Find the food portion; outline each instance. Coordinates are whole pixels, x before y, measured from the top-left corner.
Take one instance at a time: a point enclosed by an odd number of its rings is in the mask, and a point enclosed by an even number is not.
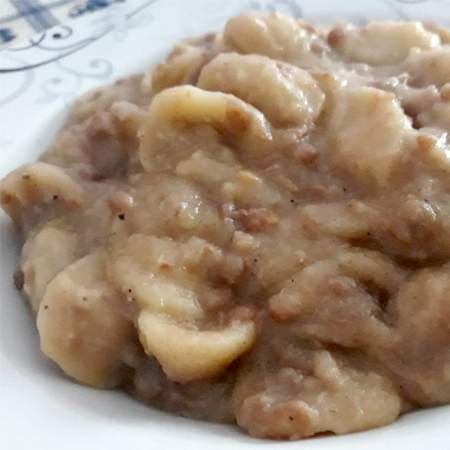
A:
[[[77,101],[66,124],[38,162],[19,167],[0,182],[0,203],[25,238],[16,281],[35,311],[42,351],[73,379],[98,388],[122,387],[146,403],[185,416],[238,424],[255,437],[279,439],[299,439],[326,432],[345,433],[386,425],[412,409],[450,403],[450,58],[448,31],[430,23],[372,22],[362,28],[343,23],[331,28],[318,28],[304,21],[276,14],[246,14],[230,19],[223,32],[180,42],[164,62],[141,75],[93,91]]]

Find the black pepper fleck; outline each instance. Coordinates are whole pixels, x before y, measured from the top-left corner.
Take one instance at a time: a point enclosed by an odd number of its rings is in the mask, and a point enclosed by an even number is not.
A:
[[[53,200],[58,200],[59,196],[55,194],[54,196],[53,194]]]
[[[289,416],[289,420],[292,421],[294,420],[293,416]]]
[[[48,305],[44,305],[44,309],[48,310],[47,309],[50,307]]]
[[[22,290],[22,289],[24,285],[24,274],[22,270],[18,269],[14,274],[13,278],[14,282],[14,284],[18,290]]]
[[[117,217],[121,220],[123,220],[121,221],[125,220],[125,214],[123,213],[119,213]]]

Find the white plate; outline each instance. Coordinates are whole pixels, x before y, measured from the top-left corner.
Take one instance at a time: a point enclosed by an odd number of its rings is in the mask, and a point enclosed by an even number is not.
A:
[[[203,450],[232,448],[238,450],[258,448],[312,450],[397,450],[450,449],[450,407],[437,408],[406,415],[393,425],[381,429],[339,437],[324,437],[295,443],[260,441],[248,437],[233,427],[196,422],[160,412],[142,405],[120,392],[94,390],[71,383],[39,354],[37,334],[27,308],[13,287],[12,276],[17,260],[16,236],[5,215],[0,213],[0,447],[6,450],[57,450],[124,449],[139,450],[164,449]],[[321,22],[345,19],[361,22],[370,19],[407,18],[450,20],[450,1],[391,0],[385,1],[289,0],[178,0],[134,1],[130,0],[98,16],[81,18],[70,27],[58,27],[13,49],[0,52],[0,178],[18,165],[35,159],[51,139],[51,134],[60,126],[73,99],[89,89],[128,74],[145,69],[162,58],[173,43],[183,37],[221,28],[228,17],[243,9],[278,9]]]

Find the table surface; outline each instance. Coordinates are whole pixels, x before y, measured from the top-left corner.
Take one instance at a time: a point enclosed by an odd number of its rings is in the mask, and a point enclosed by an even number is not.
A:
[[[5,46],[25,40],[35,34],[62,23],[66,23],[88,14],[94,14],[98,11],[102,10],[116,3],[122,3],[127,0],[0,0],[0,49]]]

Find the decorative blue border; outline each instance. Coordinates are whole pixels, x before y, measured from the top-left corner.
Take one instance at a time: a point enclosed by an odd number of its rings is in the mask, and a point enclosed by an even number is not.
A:
[[[33,49],[41,51],[42,59],[32,63],[24,63],[16,59],[18,66],[8,67],[0,67],[0,75],[3,74],[28,70],[43,66],[53,62],[58,61],[78,51],[100,39],[115,29],[115,25],[109,25],[87,38],[66,44],[65,42],[74,35],[74,30],[71,26],[65,25],[60,25],[35,36],[28,40],[28,44],[21,46],[15,46],[2,50],[2,54],[9,53],[14,54],[28,50]],[[159,1],[157,0],[147,0],[147,1],[124,16],[125,21],[129,20],[145,9]],[[49,52],[57,52],[57,54],[48,55]]]

